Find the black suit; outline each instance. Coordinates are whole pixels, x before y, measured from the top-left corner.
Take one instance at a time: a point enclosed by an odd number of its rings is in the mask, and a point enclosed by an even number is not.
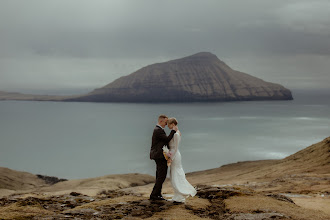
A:
[[[156,171],[156,181],[152,192],[150,196],[150,197],[154,197],[161,196],[162,185],[166,178],[167,172],[167,162],[163,154],[163,149],[162,149],[164,145],[168,145],[169,142],[173,137],[176,132],[173,129],[168,137],[165,132],[161,127],[157,126],[156,126],[153,132],[151,149],[150,152],[150,159],[151,159],[155,160],[157,168]]]

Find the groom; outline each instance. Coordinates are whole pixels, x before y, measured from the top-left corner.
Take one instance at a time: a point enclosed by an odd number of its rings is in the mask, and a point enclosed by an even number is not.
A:
[[[153,132],[152,139],[152,143],[150,153],[150,159],[151,159],[155,160],[156,164],[156,181],[151,194],[150,197],[151,200],[166,200],[162,197],[161,193],[163,182],[165,181],[167,173],[167,162],[163,154],[163,149],[162,149],[164,145],[168,145],[169,142],[173,137],[177,130],[177,127],[174,127],[169,136],[167,136],[164,130],[164,129],[167,124],[168,117],[165,115],[160,115],[158,119],[158,123],[155,128]]]

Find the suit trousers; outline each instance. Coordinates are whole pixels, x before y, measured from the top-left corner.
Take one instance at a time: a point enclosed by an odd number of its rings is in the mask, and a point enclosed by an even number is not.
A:
[[[162,186],[165,180],[167,175],[167,171],[168,167],[167,166],[167,162],[165,158],[161,158],[163,159],[155,159],[156,165],[156,181],[151,194],[150,197],[154,197],[161,196]]]

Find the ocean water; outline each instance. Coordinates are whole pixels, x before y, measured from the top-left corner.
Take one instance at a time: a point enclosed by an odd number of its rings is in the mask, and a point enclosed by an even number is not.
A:
[[[217,103],[153,104],[105,103],[30,102],[26,101],[0,101],[0,166],[22,171],[70,179],[96,177],[110,174],[129,173],[143,173],[155,175],[155,162],[149,159],[149,154],[152,132],[159,114],[165,114],[176,117],[179,122],[179,128],[183,135],[180,148],[184,172],[189,172],[215,168],[225,164],[248,160],[277,159],[283,158],[324,139],[330,135],[330,91],[293,91],[294,101],[260,101]]]

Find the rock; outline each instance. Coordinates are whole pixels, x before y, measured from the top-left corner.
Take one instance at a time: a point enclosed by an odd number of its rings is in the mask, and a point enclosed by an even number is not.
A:
[[[139,205],[142,206],[150,206],[151,205],[151,201],[147,200],[144,200],[140,202]]]
[[[73,192],[71,192],[70,195],[72,196],[76,196],[83,195],[81,193]]]
[[[139,210],[141,209],[137,210],[133,210],[131,214],[133,216],[142,216],[144,214],[144,210]]]
[[[133,217],[127,217],[123,218],[123,220],[141,220],[141,218]]]
[[[257,213],[253,214],[249,213],[241,213],[239,214],[234,214],[227,218],[229,220],[269,220],[284,219],[288,219],[290,218],[282,214],[278,213]]]
[[[249,191],[245,190],[238,189],[232,188],[228,188],[212,186],[208,186],[198,185],[197,195],[198,197],[208,199],[221,199],[223,200],[233,196],[244,195],[252,195],[253,193]]]
[[[283,195],[277,194],[266,194],[266,196],[271,197],[278,200],[288,202],[294,204],[295,204],[293,200]]]
[[[56,177],[52,176],[47,176],[38,174],[37,177],[45,181],[47,185],[48,184],[52,185],[55,184],[59,182],[67,181],[67,179],[60,179]]]
[[[28,197],[24,199],[18,199],[17,201],[17,205],[20,206],[41,206],[42,200],[41,200],[37,198],[32,197]]]
[[[78,215],[95,215],[93,214],[97,211],[93,209],[88,208],[90,209],[84,209],[68,210],[64,211],[63,214]]]
[[[130,195],[133,194],[128,192],[116,190],[102,190],[102,191],[98,193],[98,197],[101,198],[114,198],[126,195]]]

